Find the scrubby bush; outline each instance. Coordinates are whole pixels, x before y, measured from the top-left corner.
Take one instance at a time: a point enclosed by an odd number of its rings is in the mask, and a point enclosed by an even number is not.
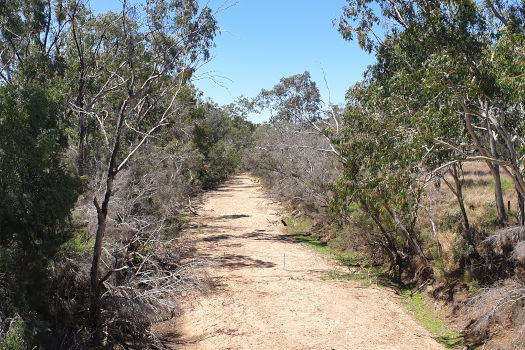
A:
[[[79,187],[79,180],[69,172],[63,163],[62,157],[67,146],[67,139],[65,135],[65,125],[60,118],[61,109],[60,98],[56,90],[44,84],[34,84],[17,87],[0,87],[0,266],[2,285],[0,289],[0,315],[17,320],[21,317],[25,324],[25,335],[28,345],[32,344],[33,337],[43,344],[50,341],[48,330],[51,324],[48,306],[54,288],[51,276],[52,263],[56,256],[61,245],[68,240],[71,235],[69,220],[70,212],[77,198]]]
[[[250,123],[240,120],[217,107],[191,99],[181,118],[164,132],[144,145],[115,180],[110,213],[107,220],[105,243],[103,247],[101,277],[103,281],[102,306],[102,324],[105,330],[105,341],[109,344],[138,344],[142,347],[161,345],[151,329],[152,324],[169,318],[177,312],[177,294],[200,284],[200,277],[195,270],[205,262],[192,260],[192,242],[181,233],[188,218],[195,210],[193,201],[203,191],[218,184],[239,169],[240,157],[246,144],[251,138]],[[63,321],[55,328],[55,334],[60,336],[62,345],[82,347],[89,343],[90,337],[87,310],[89,301],[87,276],[90,268],[90,258],[97,225],[97,212],[91,198],[103,196],[103,166],[95,166],[83,195],[75,207],[74,218],[78,227],[77,234],[65,244],[55,265],[55,278],[58,290],[54,300],[54,311]]]
[[[301,210],[320,221],[326,221],[328,208],[331,197],[331,193],[327,186],[341,173],[337,158],[328,152],[318,151],[326,147],[326,140],[321,136],[300,125],[284,122],[280,122],[269,125],[260,125],[255,133],[255,147],[245,154],[245,167],[264,180],[270,190],[281,200],[289,203],[296,209]]]
[[[205,104],[201,108],[204,115],[202,119],[198,120],[193,132],[193,142],[202,155],[202,165],[198,173],[196,181],[204,189],[214,188],[227,178],[231,174],[240,169],[242,162],[242,156],[245,148],[251,145],[252,140],[251,136],[253,128],[252,124],[236,113],[234,110],[225,108],[221,109],[210,104]]]
[[[15,315],[12,319],[4,320],[6,321],[0,323],[0,350],[24,350],[28,349],[28,345],[25,340],[27,336],[25,324],[21,317],[19,315]],[[6,328],[5,332],[3,328]]]

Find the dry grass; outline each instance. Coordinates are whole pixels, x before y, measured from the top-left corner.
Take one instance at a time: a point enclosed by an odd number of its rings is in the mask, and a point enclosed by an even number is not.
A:
[[[468,163],[463,165],[464,175],[463,197],[470,225],[476,231],[476,247],[485,259],[478,262],[484,266],[478,271],[488,271],[495,276],[483,279],[467,270],[464,274],[463,283],[470,294],[464,316],[472,320],[468,331],[491,348],[524,348],[525,342],[525,229],[510,227],[499,231],[496,222],[496,214],[493,179],[485,163]],[[445,281],[444,277],[457,270],[458,262],[455,252],[460,248],[460,235],[462,220],[456,197],[443,182],[440,186],[428,186],[426,192],[427,202],[431,204],[431,209],[421,219],[419,224],[421,229],[430,232],[431,224],[427,218],[431,217],[436,224],[437,232],[442,248],[441,256],[436,256],[435,272],[443,284],[461,283],[461,277],[453,282]],[[504,200],[510,225],[517,225],[517,195],[510,176],[502,172],[501,177]],[[478,281],[487,280],[494,280],[500,278],[506,278],[495,283],[479,286]],[[449,175],[448,180],[453,184],[453,180]]]
[[[441,183],[441,186],[428,186],[426,190],[427,199],[426,204],[430,204],[430,210],[427,215],[423,215],[419,225],[424,231],[431,232],[432,228],[428,216],[436,223],[438,237],[442,247],[442,254],[440,258],[445,271],[451,271],[458,266],[454,258],[454,251],[457,247],[458,233],[450,227],[450,223],[461,224],[461,217],[456,197],[445,184]],[[467,163],[463,165],[464,173],[464,182],[463,191],[464,201],[470,225],[482,233],[491,233],[497,229],[495,221],[496,215],[493,179],[486,164],[482,162],[476,163]],[[510,225],[516,224],[517,195],[512,184],[512,180],[507,174],[502,172],[501,174],[503,193]],[[453,184],[453,178],[447,174],[446,179]],[[507,210],[510,202],[510,212]]]
[[[472,225],[479,225],[486,224],[487,220],[486,211],[486,206],[494,202],[494,189],[493,180],[486,164],[481,162],[464,164],[464,174],[465,174],[463,191],[465,204],[467,210],[467,214]],[[434,208],[436,216],[441,220],[446,215],[457,210],[458,207],[456,199],[450,190],[445,186],[441,186],[432,193],[442,203]],[[511,213],[515,213],[517,206],[517,197],[512,184],[512,180],[507,174],[502,172],[501,174],[504,200],[507,206],[510,200]],[[516,217],[509,217],[510,224],[516,224]],[[452,178],[448,175],[447,179],[452,182]]]

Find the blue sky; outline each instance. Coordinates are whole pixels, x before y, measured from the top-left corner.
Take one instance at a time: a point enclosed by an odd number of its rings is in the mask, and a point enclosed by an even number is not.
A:
[[[255,97],[262,88],[270,89],[282,78],[308,70],[321,91],[323,99],[328,103],[329,95],[323,76],[324,69],[330,93],[331,103],[340,104],[344,103],[344,94],[350,85],[362,79],[362,75],[367,65],[373,63],[374,58],[360,50],[356,43],[343,40],[331,22],[340,16],[345,0],[198,0],[202,4],[206,4],[214,10],[229,7],[220,11],[216,15],[221,32],[215,40],[216,46],[212,51],[212,60],[204,65],[197,73],[198,79],[194,83],[205,95],[220,105],[232,103],[238,96]],[[98,11],[120,8],[120,0],[91,0],[92,7]],[[254,122],[261,122],[268,118],[267,114],[250,117]]]

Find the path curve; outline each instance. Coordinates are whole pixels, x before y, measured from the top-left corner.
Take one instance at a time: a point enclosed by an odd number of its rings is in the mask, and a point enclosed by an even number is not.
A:
[[[372,286],[363,288],[358,281],[322,280],[328,272],[338,268],[334,263],[305,246],[291,241],[280,221],[279,205],[267,198],[265,192],[253,177],[244,174],[235,177],[220,188],[206,195],[205,200],[190,234],[197,238],[197,255],[215,261],[206,269],[213,286],[211,292],[183,301],[184,311],[181,317],[175,320],[171,334],[177,334],[175,349],[423,349],[443,349],[439,343],[405,311],[392,292]]]

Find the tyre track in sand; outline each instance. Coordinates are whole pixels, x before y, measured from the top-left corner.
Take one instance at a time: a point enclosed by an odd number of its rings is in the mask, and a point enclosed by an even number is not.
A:
[[[280,222],[279,205],[271,201],[256,180],[247,173],[233,178],[217,190],[206,194],[203,205],[194,221],[196,227],[188,232],[197,239],[196,255],[214,262],[205,268],[213,286],[208,293],[186,297],[182,302],[184,313],[169,324],[174,349],[416,349],[444,349],[403,307],[392,292],[372,286],[363,288],[359,281],[321,280],[328,272],[339,268],[336,263],[318,254],[306,246],[293,242]]]

